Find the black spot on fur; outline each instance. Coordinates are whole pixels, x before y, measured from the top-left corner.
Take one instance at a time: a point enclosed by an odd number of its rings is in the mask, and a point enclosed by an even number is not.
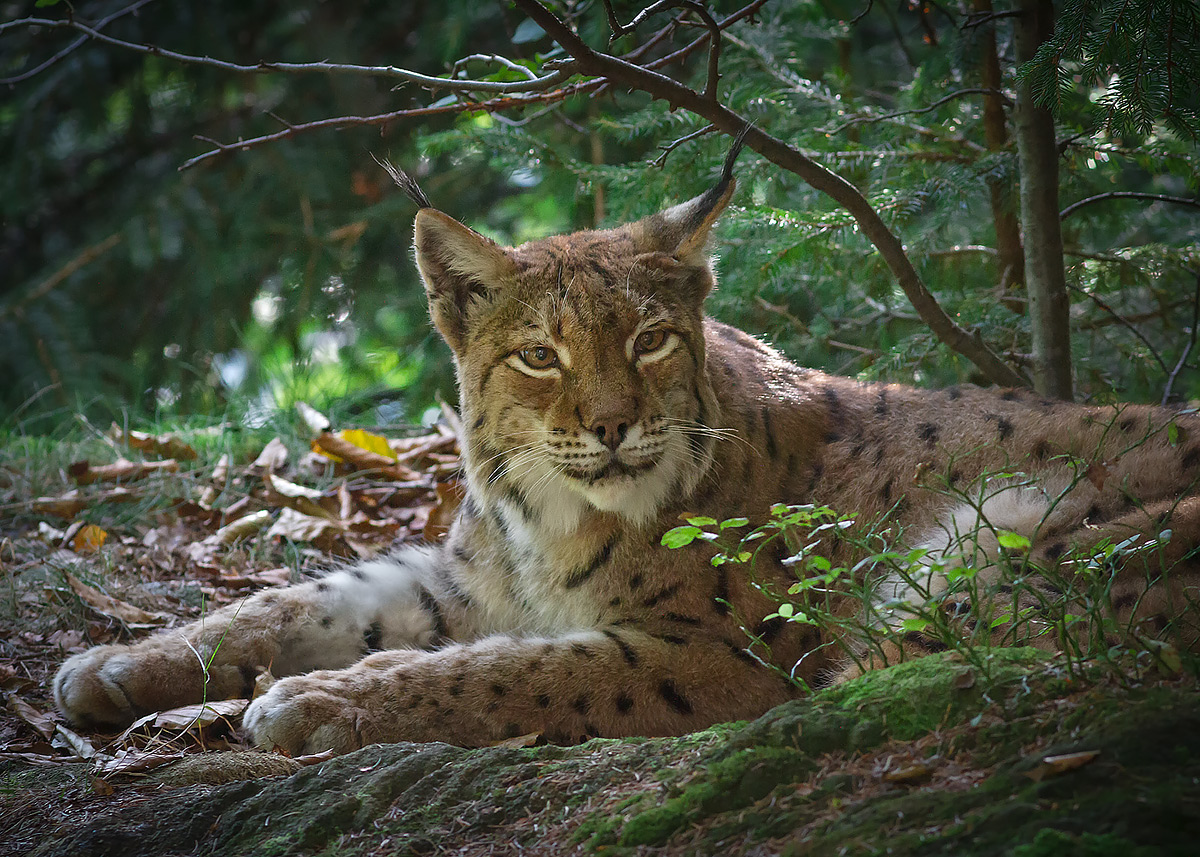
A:
[[[753,632],[754,636],[765,645],[770,646],[776,641],[786,622],[786,620],[778,616],[771,619],[760,622],[755,628]]]
[[[878,394],[874,407],[874,412],[880,416],[886,416],[889,411],[889,407],[886,390],[881,390]]]
[[[489,688],[493,694],[497,696],[503,696],[508,692],[508,688],[504,685],[499,683],[492,683]]]
[[[643,580],[643,576],[640,574],[634,574],[629,580],[629,588],[632,590],[636,590],[641,587]]]
[[[669,621],[692,626],[700,626],[702,623],[700,619],[695,617],[669,612],[662,616]]]
[[[1200,463],[1200,447],[1193,447],[1184,453],[1181,460],[1181,465],[1184,470],[1190,470]]]
[[[950,400],[956,400],[962,397],[962,391],[957,386],[952,386],[945,390],[946,394]]]
[[[326,581],[322,580],[317,583],[316,588],[318,592],[328,592],[330,588],[330,584]]]
[[[894,478],[889,478],[880,490],[879,495],[883,501],[890,501],[892,494],[892,489]]]
[[[622,600],[619,596],[617,597],[613,597],[609,602],[609,607],[618,607],[622,604]]]
[[[690,641],[686,638],[674,635],[664,634],[654,634],[653,636],[656,638],[673,645],[687,645]]]
[[[932,446],[937,442],[939,435],[938,428],[931,423],[926,422],[918,425],[917,430],[917,435],[929,445]]]
[[[577,588],[587,581],[598,570],[610,560],[614,549],[620,539],[620,533],[613,535],[601,548],[587,565],[573,571],[568,576],[564,585],[567,589]]]
[[[627,694],[622,692],[618,694],[614,701],[615,706],[620,714],[628,714],[634,706],[634,700]]]
[[[1123,432],[1128,433],[1132,431],[1136,424],[1136,420],[1131,416],[1122,419],[1118,422],[1119,427]]]
[[[585,694],[580,694],[571,704],[573,709],[578,713],[585,716],[590,710],[590,702],[589,697]]]
[[[1093,504],[1085,514],[1085,520],[1092,524],[1102,523],[1105,519],[1101,509],[1097,504]]]
[[[909,632],[904,638],[906,642],[910,643],[919,648],[932,653],[946,651],[948,647],[945,643],[927,636],[918,632]]]
[[[252,698],[257,682],[258,672],[254,667],[244,666],[238,668],[242,684],[242,689],[241,696],[247,699]]]
[[[330,616],[324,616],[320,621],[320,625],[324,628],[328,628],[332,626],[333,622],[333,618]]]
[[[659,694],[670,707],[679,714],[688,715],[692,713],[693,709],[690,703],[679,691],[672,679],[664,679],[659,685]]]
[[[591,659],[595,657],[595,653],[585,645],[580,643],[572,643],[570,647],[572,652],[577,655],[587,659]]]
[[[601,632],[617,645],[623,658],[630,667],[636,667],[639,663],[639,658],[635,650],[621,637],[616,632],[605,629]]]
[[[1126,593],[1113,599],[1112,604],[1114,609],[1118,611],[1123,611],[1132,607],[1137,603],[1138,597],[1135,593]]]
[[[350,570],[351,576],[355,579],[359,581],[366,581],[366,574],[362,569],[358,568],[354,568]]]
[[[1059,558],[1065,553],[1066,545],[1061,542],[1057,542],[1047,547],[1045,552],[1047,557],[1053,560],[1057,560]]]
[[[772,428],[769,408],[764,405],[760,410],[765,435],[768,455],[772,460],[778,455],[777,443]]]
[[[715,612],[719,615],[724,616],[728,614],[730,609],[729,604],[730,592],[728,570],[723,564],[716,569],[717,579],[713,599],[713,605]]]
[[[368,653],[381,651],[382,647],[382,640],[383,628],[381,623],[377,621],[372,623],[364,630],[364,644]]]
[[[1040,440],[1035,445],[1032,451],[1034,458],[1040,461],[1045,461],[1051,454],[1051,450],[1049,444],[1044,440]]]
[[[440,606],[432,594],[424,587],[420,587],[418,594],[420,603],[423,609],[430,614],[434,626],[434,630],[441,641],[449,637],[449,633],[445,618]]]
[[[643,600],[643,606],[649,608],[653,607],[663,601],[671,598],[678,592],[681,587],[681,583],[676,583]]]
[[[1003,392],[1000,397],[1003,401],[1017,401],[1020,397],[1020,391],[1010,389]]]
[[[451,696],[458,696],[462,694],[463,690],[463,684],[464,678],[461,676],[455,678],[455,679],[448,689]]]
[[[744,662],[757,665],[758,661],[743,647],[736,644],[729,640],[724,640],[725,643],[729,650],[730,654]]]
[[[505,725],[503,732],[505,738],[515,738],[520,736],[525,733],[518,724],[514,722],[511,722]]]
[[[1010,421],[1002,417],[997,417],[997,427],[1000,441],[1005,440],[1012,435],[1013,427]]]
[[[546,694],[539,694],[536,698],[536,702],[538,706],[544,709],[549,707],[551,702],[550,697]]]
[[[480,415],[473,423],[473,429],[477,431],[481,430],[484,427],[486,420],[485,416]]]

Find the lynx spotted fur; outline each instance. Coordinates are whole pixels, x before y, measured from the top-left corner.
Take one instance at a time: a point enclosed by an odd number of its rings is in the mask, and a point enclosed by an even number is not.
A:
[[[1127,623],[1159,627],[1196,596],[1200,521],[1200,418],[1148,406],[1088,407],[1044,400],[1027,391],[927,390],[861,383],[794,366],[761,341],[703,316],[704,299],[715,284],[706,248],[711,227],[735,187],[728,167],[718,186],[698,198],[620,228],[550,238],[503,249],[425,204],[416,217],[415,250],[435,325],[454,351],[461,397],[466,498],[444,546],[399,548],[388,556],[284,589],[261,592],[183,628],[130,645],[100,646],[67,660],[53,682],[58,706],[75,723],[117,726],[149,711],[208,699],[248,695],[260,667],[286,677],[249,706],[244,723],[257,744],[299,753],[402,740],[480,745],[535,731],[562,743],[593,736],[669,735],[759,714],[796,694],[796,686],[757,661],[765,658],[811,683],[827,681],[842,669],[837,650],[817,627],[762,618],[775,608],[739,566],[712,566],[704,550],[667,550],[659,539],[686,512],[761,520],[772,504],[817,501],[869,521],[890,513],[897,534],[945,559],[963,549],[956,536],[979,530],[970,547],[994,557],[996,528],[1036,535],[1029,566],[1052,566],[1071,547],[1171,529],[1172,539],[1113,584],[1111,604]],[[980,508],[949,503],[931,475],[950,485],[991,493]],[[778,555],[763,554],[754,571],[760,580],[795,580]],[[1016,468],[1039,481],[988,488],[983,475]],[[1080,461],[1104,467],[1105,479],[1073,479]],[[1146,591],[1147,561],[1171,572]],[[899,581],[883,581],[885,595],[913,597]]]

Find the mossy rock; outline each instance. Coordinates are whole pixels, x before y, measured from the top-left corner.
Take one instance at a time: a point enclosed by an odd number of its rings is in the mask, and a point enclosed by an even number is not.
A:
[[[1070,682],[1037,652],[993,651],[972,666],[948,654],[894,667],[775,709],[753,723],[718,727],[681,738],[591,742],[577,747],[467,750],[439,744],[375,746],[280,778],[166,789],[159,785],[124,786],[110,797],[57,796],[72,812],[0,821],[0,853],[51,855],[246,855],[492,853],[700,854],[711,853],[1069,855],[1193,853],[1200,829],[1200,705],[1195,689],[1180,682],[1147,689]],[[1094,750],[1095,759],[1075,770],[1044,775],[1045,755]],[[928,777],[886,779],[896,758],[929,768]]]

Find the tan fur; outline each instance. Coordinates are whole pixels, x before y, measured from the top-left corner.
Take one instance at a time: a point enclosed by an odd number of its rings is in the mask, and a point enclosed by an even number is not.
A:
[[[401,548],[389,557],[286,590],[261,593],[190,626],[131,646],[103,646],[68,660],[54,681],[59,707],[76,723],[121,724],[148,710],[199,700],[204,693],[200,661],[209,662],[208,698],[246,693],[258,666],[289,675],[249,708],[244,722],[258,744],[305,752],[400,740],[441,740],[473,746],[536,731],[557,742],[604,736],[676,734],[725,720],[753,717],[797,693],[787,673],[812,683],[841,667],[838,646],[812,626],[761,620],[776,606],[755,583],[785,587],[793,577],[780,551],[764,551],[754,570],[711,565],[704,549],[667,550],[659,539],[685,512],[762,521],[773,503],[821,502],[867,523],[885,519],[898,542],[925,546],[939,563],[994,562],[994,529],[1016,530],[1034,539],[1033,559],[1052,567],[1071,545],[1172,528],[1171,542],[1115,585],[1112,600],[1128,617],[1175,615],[1196,589],[1196,561],[1189,553],[1200,541],[1200,419],[1146,406],[1098,408],[1051,402],[1024,391],[921,390],[895,385],[867,385],[796,367],[757,339],[703,317],[703,300],[714,284],[704,249],[709,229],[733,191],[728,180],[704,196],[623,228],[555,237],[505,250],[431,208],[417,214],[415,245],[435,324],[454,350],[461,394],[467,498],[444,546],[434,549]],[[898,580],[884,580],[879,590],[910,601],[918,597]],[[1170,566],[1170,582],[1146,591],[1145,575]],[[952,487],[979,499],[965,506],[946,497]],[[997,471],[1021,471],[1006,484],[981,478]],[[854,562],[841,546],[833,559]]]

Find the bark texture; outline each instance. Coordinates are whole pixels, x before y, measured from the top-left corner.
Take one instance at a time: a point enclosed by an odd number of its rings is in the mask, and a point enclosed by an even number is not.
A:
[[[1066,288],[1059,207],[1058,151],[1053,117],[1049,109],[1036,105],[1028,82],[1018,84],[1015,125],[1020,169],[1020,196],[1026,281],[1032,337],[1035,388],[1042,394],[1065,400],[1073,399],[1068,296]],[[1028,62],[1053,32],[1054,10],[1052,0],[1022,0],[1016,26],[1016,50],[1019,63]]]

